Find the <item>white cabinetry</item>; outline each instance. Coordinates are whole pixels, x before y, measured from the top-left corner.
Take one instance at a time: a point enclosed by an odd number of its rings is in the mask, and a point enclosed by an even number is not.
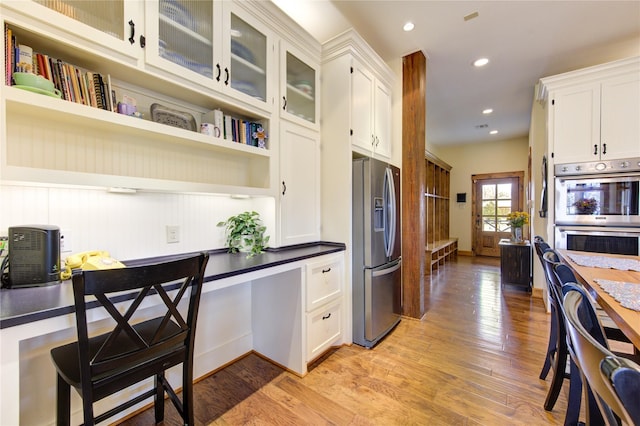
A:
[[[315,262],[309,262],[306,266],[306,311],[307,363],[319,356],[331,346],[339,343],[343,333],[343,321],[342,316],[343,312],[344,264],[344,254],[331,257],[326,257]]]
[[[316,241],[320,240],[320,133],[299,125],[282,120],[280,124],[280,204],[279,225],[280,245],[288,245]]]
[[[305,53],[283,41],[281,42],[280,69],[286,71],[280,73],[280,105],[281,117],[298,124],[309,127],[315,130],[319,130],[319,118],[320,99],[319,66],[318,61],[312,59],[310,55]]]
[[[391,155],[391,90],[389,84],[376,77],[371,67],[364,65],[366,64],[355,57],[352,58],[351,73],[352,88],[351,93],[351,107],[352,121],[351,130],[352,144],[357,149],[368,155],[374,154],[389,159]]]
[[[553,152],[555,164],[621,159],[638,156],[640,150],[640,74],[640,58],[636,57],[542,79],[542,90],[548,92],[549,149]]]
[[[8,26],[19,41],[40,52],[78,67],[109,76],[118,102],[125,95],[135,98],[143,119],[136,118],[22,90],[4,84],[0,85],[0,168],[3,181],[133,188],[165,191],[207,192],[269,196],[278,195],[280,130],[275,98],[279,90],[279,73],[276,46],[285,44],[310,58],[309,63],[319,63],[320,45],[269,1],[127,1],[99,2],[6,0],[0,3],[0,21]],[[192,115],[198,130],[203,115],[217,108],[240,119],[260,123],[268,133],[267,150],[165,125],[151,121],[150,107],[153,102]],[[314,113],[312,126],[318,127],[317,103],[311,109]],[[316,73],[313,90],[319,90],[319,78]],[[109,10],[101,10],[102,3],[109,3]]]

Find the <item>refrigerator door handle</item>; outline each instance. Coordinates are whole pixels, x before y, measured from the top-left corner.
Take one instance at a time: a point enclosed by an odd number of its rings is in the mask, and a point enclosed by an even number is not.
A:
[[[385,228],[384,232],[385,240],[386,256],[391,257],[394,251],[396,227],[396,207],[395,186],[393,176],[393,170],[388,166],[385,170],[384,184],[385,224]]]
[[[397,261],[397,263],[393,266],[392,267],[380,270],[376,270],[372,272],[372,277],[376,277],[386,275],[394,272],[400,268],[401,266],[401,261]]]

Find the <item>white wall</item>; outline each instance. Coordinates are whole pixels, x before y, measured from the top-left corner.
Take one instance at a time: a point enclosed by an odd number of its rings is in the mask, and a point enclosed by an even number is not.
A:
[[[267,228],[267,234],[275,240],[275,200],[271,198],[234,199],[226,195],[157,193],[151,192],[140,192],[133,194],[123,194],[109,193],[102,189],[64,188],[14,185],[0,185],[0,235],[7,235],[8,227],[31,224],[44,224],[57,225],[70,237],[71,251],[106,250],[115,258],[122,260],[190,252],[224,247],[224,230],[215,226],[218,222],[243,211],[252,210],[259,212]],[[166,243],[166,225],[178,225],[180,229],[180,242]]]
[[[450,174],[450,192],[451,196],[450,215],[450,237],[458,237],[458,250],[463,251],[472,251],[472,219],[473,215],[471,203],[472,184],[471,175],[477,174],[521,171],[525,172],[525,189],[527,179],[528,149],[528,139],[524,137],[519,139],[507,140],[477,144],[464,144],[449,146],[438,146],[433,149],[429,146],[429,150],[452,167]],[[455,197],[456,193],[467,193],[467,203],[457,203]]]

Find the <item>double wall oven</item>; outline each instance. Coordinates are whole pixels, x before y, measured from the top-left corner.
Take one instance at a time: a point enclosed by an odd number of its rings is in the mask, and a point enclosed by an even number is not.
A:
[[[555,247],[573,250],[622,254],[640,255],[640,158],[584,163],[555,165]]]

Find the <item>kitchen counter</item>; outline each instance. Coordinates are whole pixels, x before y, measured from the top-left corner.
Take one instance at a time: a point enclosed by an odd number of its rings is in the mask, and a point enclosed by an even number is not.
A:
[[[42,287],[32,287],[0,290],[0,329],[8,328],[58,316],[74,313],[72,281],[68,280],[61,283]],[[210,255],[205,274],[203,292],[207,287],[207,283],[243,274],[345,250],[345,245],[341,243],[319,242],[278,248],[270,248],[264,253],[248,259],[245,253],[230,254],[224,249],[208,251]],[[174,259],[188,255],[187,254],[123,261],[127,266],[135,266]],[[126,300],[132,297],[124,294],[118,301]]]

